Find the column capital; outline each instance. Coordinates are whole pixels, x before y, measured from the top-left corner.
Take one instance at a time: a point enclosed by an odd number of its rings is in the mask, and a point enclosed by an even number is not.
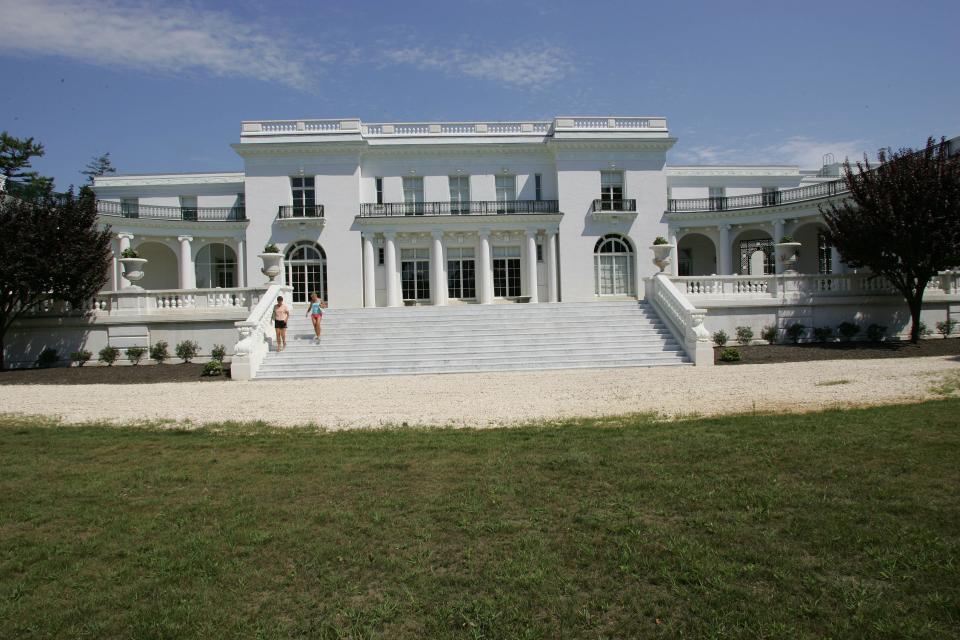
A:
[[[374,238],[376,234],[374,231],[370,230],[362,230],[361,232],[361,236],[363,239],[372,241]]]
[[[431,233],[432,238],[438,240],[442,240],[444,235],[444,232],[439,230],[432,230]]]
[[[189,242],[193,241],[194,238],[191,236],[189,236],[182,235],[177,237],[178,241],[183,242]]]
[[[728,231],[733,227],[729,224],[719,224],[717,228],[722,231]]]
[[[486,228],[482,229],[481,229],[477,232],[479,237],[489,239],[491,235],[491,230]]]
[[[395,240],[397,236],[397,232],[393,231],[384,231],[383,234],[384,238],[391,241]]]
[[[132,233],[126,232],[119,232],[121,233],[117,233],[116,237],[119,239],[125,239],[130,240],[134,239],[134,235]]]
[[[527,238],[536,238],[537,234],[537,230],[528,228],[526,229],[525,230],[525,234]]]

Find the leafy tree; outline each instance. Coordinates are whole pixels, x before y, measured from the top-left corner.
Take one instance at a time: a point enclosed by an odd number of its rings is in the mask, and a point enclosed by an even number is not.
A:
[[[845,262],[855,268],[865,267],[890,281],[905,298],[912,318],[911,341],[916,343],[920,337],[920,315],[925,287],[940,271],[960,264],[960,156],[950,156],[946,141],[929,138],[925,148],[919,151],[881,149],[878,154],[879,165],[873,167],[866,157],[853,168],[848,161],[844,163],[844,180],[850,191],[849,198],[840,204],[820,205],[820,211],[825,219],[830,241],[841,253]]]
[[[115,168],[114,168],[110,159],[110,153],[108,152],[97,157],[91,159],[80,173],[87,176],[87,184],[92,186],[95,178],[109,174],[117,173]]]
[[[45,194],[32,201],[10,196],[0,197],[0,328],[0,370],[3,366],[4,337],[14,321],[24,313],[47,301],[64,300],[78,309],[107,283],[111,254],[111,235],[109,229],[98,230],[95,194],[85,186],[76,197],[72,189],[64,194]]]
[[[32,199],[50,194],[53,189],[53,180],[39,175],[36,171],[30,171],[32,158],[44,156],[44,148],[42,144],[35,142],[33,138],[20,139],[12,136],[4,130],[0,135],[0,173],[6,177],[5,190],[22,198]]]

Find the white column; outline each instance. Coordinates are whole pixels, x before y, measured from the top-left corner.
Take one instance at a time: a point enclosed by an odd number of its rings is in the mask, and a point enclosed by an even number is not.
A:
[[[375,273],[374,249],[371,234],[362,234],[362,241],[363,269],[363,299],[364,307],[370,308],[376,306]]]
[[[537,259],[536,231],[528,229],[526,232],[527,246],[527,276],[528,294],[530,298],[530,303],[538,303]]]
[[[247,286],[246,275],[246,264],[245,241],[243,238],[237,240],[237,286],[242,288]]]
[[[780,243],[784,234],[784,220],[779,219],[774,222],[774,229],[773,240],[775,244]],[[784,268],[778,251],[775,251],[775,273],[779,274],[783,272]]]
[[[433,293],[432,297],[434,306],[442,306],[446,305],[447,297],[447,285],[445,273],[445,264],[443,246],[443,231],[432,231],[431,255],[432,289]]]
[[[490,234],[489,230],[481,230],[479,233],[480,241],[479,268],[480,300],[481,304],[493,304],[493,285],[490,240]]]
[[[558,302],[557,262],[557,234],[553,231],[548,231],[545,238],[545,253],[547,285],[547,301],[553,303]]]
[[[393,307],[401,306],[401,301],[399,296],[397,255],[396,246],[396,235],[392,232],[384,233],[385,241],[385,261],[387,300],[388,306]]]
[[[124,251],[130,248],[133,235],[128,233],[118,233],[119,250],[118,257],[120,257]],[[118,266],[119,284],[119,288],[123,289],[130,286],[131,284],[122,274],[123,269],[122,266]]]
[[[674,246],[673,254],[670,267],[671,276],[679,276],[679,270],[678,266],[679,260],[679,252],[677,232],[676,227],[668,226],[668,234],[667,238],[668,242]]]
[[[194,265],[192,256],[191,241],[194,239],[190,236],[178,236],[179,246],[179,270],[178,287],[181,289],[189,289],[196,288],[196,283]]]
[[[718,226],[719,232],[719,244],[717,254],[717,275],[729,275],[733,273],[731,262],[731,254],[730,225],[724,224]]]

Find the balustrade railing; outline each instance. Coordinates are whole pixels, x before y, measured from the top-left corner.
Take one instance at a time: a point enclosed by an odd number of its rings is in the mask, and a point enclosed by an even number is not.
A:
[[[264,288],[253,287],[249,288],[220,288],[102,292],[79,307],[62,300],[48,300],[24,313],[23,317],[52,317],[91,314],[95,316],[173,314],[183,312],[206,312],[248,310],[258,303]]]
[[[647,297],[674,333],[695,365],[713,365],[713,352],[710,335],[704,325],[704,320],[707,314],[705,309],[696,308],[674,284],[669,277],[663,274],[657,274],[647,280]]]
[[[97,200],[97,213],[102,216],[113,216],[125,218],[133,218],[163,220],[198,221],[241,221],[246,219],[245,208],[241,206],[223,207],[186,207],[134,204],[102,200]]]
[[[469,215],[541,214],[559,214],[559,204],[557,200],[511,200],[506,201],[417,202],[403,203],[387,203],[381,204],[365,203],[360,205],[360,217],[428,216]]]
[[[248,380],[254,377],[269,348],[268,338],[273,316],[272,311],[278,296],[282,295],[287,300],[291,300],[292,288],[284,285],[274,284],[269,286],[252,309],[246,319],[235,323],[238,333],[238,342],[234,345],[231,363],[231,378],[235,380]]]
[[[622,199],[618,200],[602,199],[594,199],[592,206],[592,212],[603,212],[607,211],[618,212],[636,212],[636,199]]]
[[[284,205],[279,207],[278,212],[278,219],[305,218],[324,218],[324,205]]]
[[[835,196],[849,191],[844,180],[840,179],[801,187],[770,192],[734,196],[681,199],[669,199],[667,209],[671,212],[694,212],[721,211],[745,209],[774,206],[782,204]]]
[[[900,296],[900,292],[884,277],[867,273],[849,274],[785,274],[776,275],[748,276],[739,275],[705,276],[676,276],[669,278],[682,293],[693,298],[712,298],[771,299],[794,296],[799,297],[875,296]],[[925,295],[960,295],[960,271],[945,271],[929,282]]]

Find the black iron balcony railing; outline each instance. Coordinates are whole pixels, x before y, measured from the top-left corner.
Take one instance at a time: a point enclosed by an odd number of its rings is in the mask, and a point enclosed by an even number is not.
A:
[[[278,219],[284,219],[309,218],[324,218],[324,205],[284,205],[279,207],[278,212]]]
[[[835,196],[847,192],[848,188],[844,180],[840,179],[807,186],[771,192],[734,196],[684,199],[670,199],[668,204],[670,212],[697,212],[734,210],[776,206],[782,204]]]
[[[186,207],[132,204],[113,201],[97,200],[97,207],[98,215],[157,220],[204,221],[239,221],[246,220],[245,208],[241,206],[225,207]]]
[[[428,216],[467,215],[543,214],[559,214],[558,200],[511,200],[506,201],[417,202],[405,203],[387,203],[381,204],[365,203],[360,205],[360,217]]]
[[[636,199],[622,199],[618,200],[606,199],[594,199],[592,207],[592,212],[636,212]]]

